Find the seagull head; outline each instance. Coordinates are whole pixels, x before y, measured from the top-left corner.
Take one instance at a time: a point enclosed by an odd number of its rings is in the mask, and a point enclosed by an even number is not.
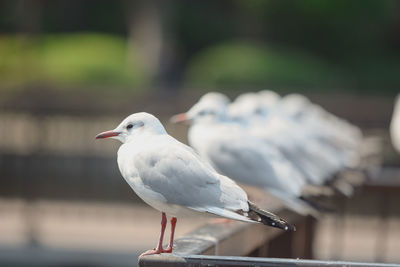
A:
[[[307,98],[304,96],[299,94],[293,93],[294,94],[285,95],[280,102],[280,106],[283,111],[289,116],[293,118],[298,119],[302,118],[312,105],[311,101]]]
[[[237,97],[233,103],[229,107],[229,115],[232,120],[239,122],[246,122],[254,118],[263,118],[267,117],[271,109],[275,107],[281,97],[277,93],[268,90],[264,90],[257,93],[249,92],[250,93],[245,93]]]
[[[258,92],[258,94],[265,107],[272,108],[281,100],[281,96],[277,93],[271,90],[262,90]]]
[[[122,143],[126,143],[134,139],[138,135],[147,133],[152,134],[164,134],[166,133],[165,129],[159,120],[154,116],[148,113],[140,112],[131,115],[124,119],[115,129],[98,134],[95,138],[98,139],[112,138],[121,141]]]
[[[191,122],[195,123],[202,122],[213,122],[221,120],[226,118],[227,110],[228,105],[230,101],[228,97],[220,93],[214,92],[210,92],[201,97],[197,103],[185,113],[175,115],[170,119],[172,123]]]

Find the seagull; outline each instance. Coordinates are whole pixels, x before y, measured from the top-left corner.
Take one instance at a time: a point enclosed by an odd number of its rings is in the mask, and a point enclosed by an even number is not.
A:
[[[257,93],[246,93],[239,96],[229,107],[229,115],[239,121],[247,121],[250,134],[264,140],[272,141],[293,164],[307,176],[309,182],[315,185],[321,184],[339,171],[345,168],[358,166],[359,160],[358,147],[362,139],[362,134],[360,129],[329,113],[319,106],[313,103],[304,96],[299,94],[291,94],[281,98],[276,93],[264,90]]]
[[[215,97],[215,92],[210,96],[207,94],[200,99],[188,112],[176,115],[171,118],[171,122],[178,122],[191,121],[191,126],[188,133],[188,139],[191,146],[218,171],[222,174],[239,182],[261,188],[285,202],[289,208],[303,215],[313,214],[316,218],[319,212],[306,200],[302,198],[302,192],[306,185],[306,181],[304,177],[285,157],[277,148],[273,143],[264,141],[249,135],[246,128],[228,117],[227,106],[221,101],[222,97]]]
[[[391,122],[390,127],[390,131],[391,139],[393,146],[399,154],[400,152],[400,93],[396,98]]]
[[[103,132],[97,135],[96,139],[112,138],[118,140],[122,143],[118,151],[118,166],[123,177],[136,194],[146,203],[162,213],[160,240],[156,248],[144,252],[141,256],[172,252],[175,229],[178,217],[183,217],[195,213],[199,213],[223,217],[245,222],[260,223],[285,230],[295,230],[295,227],[272,213],[259,208],[249,200],[245,191],[229,178],[218,173],[191,148],[171,137],[157,118],[149,113],[142,112],[131,115],[124,119],[114,130]],[[165,250],[162,245],[164,234],[167,223],[167,215],[172,217],[171,222],[171,233],[169,245]]]
[[[302,172],[309,183],[317,184],[320,183],[321,175],[315,163],[315,158],[310,158],[307,154],[307,143],[311,142],[303,136],[303,128],[297,128],[296,125],[287,118],[283,112],[278,109],[281,97],[274,91],[264,90],[257,93],[251,92],[242,94],[237,97],[234,102],[229,105],[229,117],[247,126],[247,131],[249,135],[253,137],[269,143],[273,143],[282,153],[298,170]]]
[[[318,166],[324,166],[328,167],[330,175],[324,177],[325,182],[339,193],[349,197],[353,194],[354,190],[353,186],[348,180],[343,177],[336,175],[345,170],[359,169],[361,166],[361,155],[368,155],[368,151],[376,151],[376,142],[370,143],[366,143],[361,130],[356,126],[328,112],[318,105],[313,103],[303,95],[297,94],[289,94],[283,98],[280,103],[280,107],[293,121],[306,130],[305,133],[309,140],[313,140],[313,146],[306,146],[317,155],[316,159],[322,159],[322,164],[318,163]],[[372,146],[375,149],[371,150]]]
[[[310,138],[309,130],[303,125],[299,123],[285,110],[292,107],[290,106],[282,108],[281,97],[272,91],[265,90],[257,93],[245,93],[237,97],[233,103],[229,105],[229,115],[232,119],[247,125],[247,131],[249,135],[275,145],[282,153],[305,177],[308,183],[315,185],[320,185],[324,182],[324,178],[331,177],[334,171],[328,171],[333,168],[329,165],[337,165],[336,160],[329,157],[324,152],[314,138]]]
[[[358,162],[357,156],[355,153],[363,138],[361,130],[357,127],[341,119],[326,111],[320,106],[313,103],[303,95],[295,94],[291,94],[284,97],[281,102],[281,109],[286,111],[287,115],[302,125],[315,140],[319,142],[319,145],[323,146],[327,149],[331,149],[331,153],[336,154],[337,158],[342,159],[342,167],[350,167],[357,166]]]

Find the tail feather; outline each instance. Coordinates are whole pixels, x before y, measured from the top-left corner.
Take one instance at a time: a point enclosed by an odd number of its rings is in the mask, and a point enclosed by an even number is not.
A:
[[[249,209],[249,213],[248,211],[249,216],[262,223],[266,225],[278,228],[286,231],[291,230],[289,231],[294,231],[296,230],[295,226],[288,223],[287,222],[276,215],[270,212],[261,209],[254,205],[252,202],[248,201]]]

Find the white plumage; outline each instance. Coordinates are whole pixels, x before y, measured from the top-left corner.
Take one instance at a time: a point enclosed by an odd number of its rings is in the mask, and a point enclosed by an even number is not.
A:
[[[394,108],[391,122],[390,126],[390,130],[391,138],[393,146],[397,151],[399,154],[400,152],[400,95],[398,95],[395,100]]]
[[[254,138],[250,135],[246,124],[231,120],[228,116],[226,102],[221,102],[222,97],[216,97],[216,92],[211,95],[203,96],[187,113],[187,118],[194,122],[189,130],[188,136],[189,142],[201,156],[211,164],[221,173],[237,181],[262,188],[287,203],[289,207],[302,214],[316,214],[316,210],[300,199],[302,190],[306,184],[305,178],[281,152],[277,149],[276,145],[271,142],[264,142],[258,138]]]
[[[123,143],[118,151],[118,165],[122,176],[139,197],[155,209],[174,217],[181,217],[191,213],[198,212],[220,216],[241,221],[259,223],[259,222],[287,230],[294,228],[274,215],[267,212],[252,209],[253,205],[248,201],[247,194],[232,180],[216,172],[208,163],[203,160],[189,147],[169,136],[158,119],[149,113],[136,113],[123,120],[120,125],[113,130],[99,134],[96,138],[115,138]],[[162,235],[157,249],[146,252],[145,255],[171,251],[162,250]],[[172,252],[172,240],[169,245]]]
[[[205,159],[221,173],[237,181],[262,188],[286,202],[290,208],[302,214],[315,214],[315,204],[306,202],[302,193],[307,185],[321,186],[341,170],[354,167],[359,163],[358,149],[362,139],[361,131],[356,127],[338,118],[312,103],[304,95],[292,94],[282,98],[274,92],[265,90],[257,93],[246,93],[238,96],[234,102],[230,104],[227,97],[215,92],[206,94],[185,114],[173,117],[173,121],[179,121],[183,119],[192,121],[188,136],[190,145]],[[341,193],[348,194],[352,193],[350,189]]]

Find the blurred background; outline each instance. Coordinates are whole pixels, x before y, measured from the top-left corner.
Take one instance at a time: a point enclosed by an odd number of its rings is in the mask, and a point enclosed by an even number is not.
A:
[[[243,92],[272,89],[283,95],[293,92],[302,93],[335,114],[345,118],[359,126],[367,133],[377,134],[384,139],[384,166],[388,166],[390,178],[400,177],[395,170],[400,164],[399,156],[393,152],[387,135],[395,96],[400,90],[400,2],[395,0],[373,0],[285,1],[273,0],[169,1],[153,0],[141,1],[1,0],[0,8],[0,265],[9,266],[89,266],[133,266],[139,252],[153,247],[159,232],[159,214],[143,204],[123,181],[116,164],[117,142],[95,142],[94,137],[98,132],[114,128],[126,115],[140,111],[147,111],[161,118],[170,134],[186,143],[186,127],[169,125],[167,119],[173,114],[187,110],[203,93],[210,91],[221,91],[233,98]],[[317,259],[328,259],[399,262],[400,218],[398,190],[368,195],[358,201],[361,208],[352,206],[351,211],[321,220],[314,253]],[[178,226],[178,236],[202,224],[205,220],[190,218]]]

